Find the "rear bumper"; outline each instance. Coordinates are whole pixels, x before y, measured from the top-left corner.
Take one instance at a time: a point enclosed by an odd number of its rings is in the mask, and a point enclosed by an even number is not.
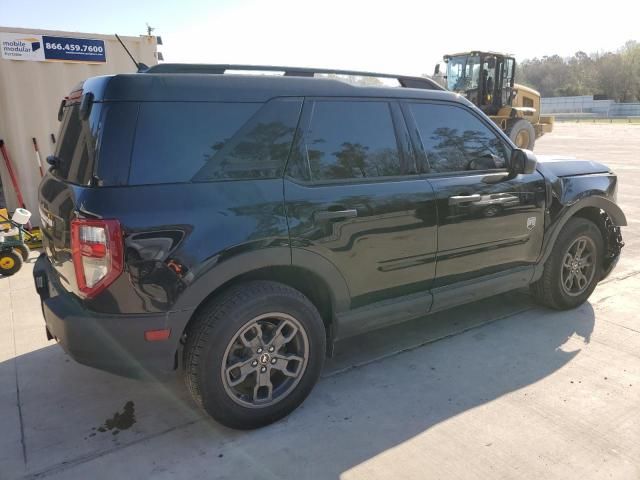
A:
[[[154,376],[172,371],[176,364],[176,353],[181,332],[172,330],[169,339],[164,341],[149,342],[144,339],[144,331],[172,328],[172,325],[184,325],[190,312],[171,312],[159,314],[121,315],[109,315],[96,313],[88,310],[76,296],[64,290],[53,273],[51,265],[47,257],[43,253],[38,259],[34,267],[34,277],[37,292],[40,296],[48,335],[58,341],[62,347],[73,359],[82,364],[121,375],[140,377],[150,375]]]

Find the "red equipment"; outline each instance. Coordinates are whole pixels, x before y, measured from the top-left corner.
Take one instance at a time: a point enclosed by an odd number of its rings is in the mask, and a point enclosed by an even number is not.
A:
[[[15,193],[18,200],[19,206],[26,209],[22,194],[14,171],[12,162],[8,152],[6,148],[4,140],[0,139],[0,150],[4,159]]]

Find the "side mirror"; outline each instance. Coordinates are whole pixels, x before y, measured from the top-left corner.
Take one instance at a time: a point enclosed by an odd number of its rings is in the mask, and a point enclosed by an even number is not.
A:
[[[513,175],[524,174],[531,174],[536,171],[537,159],[535,155],[532,151],[524,149],[514,149],[511,156],[510,163],[510,171]]]
[[[440,63],[439,63],[435,65],[434,70],[434,76],[439,74],[440,72]]]
[[[55,169],[59,167],[60,162],[58,157],[54,155],[50,155],[46,157],[46,162],[50,165],[50,169]]]

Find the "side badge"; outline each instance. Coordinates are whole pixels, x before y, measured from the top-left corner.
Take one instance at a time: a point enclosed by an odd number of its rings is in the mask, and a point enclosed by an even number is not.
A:
[[[536,224],[536,217],[529,217],[527,220],[527,228],[528,230],[532,230],[535,226]]]

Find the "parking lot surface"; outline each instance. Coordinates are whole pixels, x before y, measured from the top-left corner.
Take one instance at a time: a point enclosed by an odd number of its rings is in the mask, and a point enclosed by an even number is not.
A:
[[[553,133],[538,140],[535,153],[558,153],[605,162],[620,175],[619,201],[630,224],[622,231],[626,243],[619,266],[596,290],[589,302],[574,311],[556,312],[534,305],[525,290],[512,292],[340,343],[316,388],[301,408],[284,420],[255,432],[231,431],[210,420],[193,405],[178,376],[165,383],[129,380],[76,364],[53,342],[46,341],[39,302],[31,281],[32,262],[14,277],[0,279],[0,479],[29,478],[66,479],[106,478],[387,479],[640,478],[640,193],[640,125],[595,125],[559,123]]]

